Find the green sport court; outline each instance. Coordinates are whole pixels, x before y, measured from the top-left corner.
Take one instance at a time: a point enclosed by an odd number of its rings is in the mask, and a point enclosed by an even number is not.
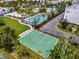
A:
[[[23,37],[19,38],[19,42],[26,46],[41,56],[45,58],[47,58],[49,56],[50,52],[50,50],[52,50],[57,43],[58,41],[58,39],[49,35],[46,34],[36,30],[33,30],[33,31]]]

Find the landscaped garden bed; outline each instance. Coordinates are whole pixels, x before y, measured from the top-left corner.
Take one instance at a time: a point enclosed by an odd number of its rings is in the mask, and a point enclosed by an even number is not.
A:
[[[70,33],[75,35],[79,36],[79,26],[75,24],[69,23],[65,20],[61,20],[63,21],[59,21],[61,22],[57,24],[57,28],[64,32]]]

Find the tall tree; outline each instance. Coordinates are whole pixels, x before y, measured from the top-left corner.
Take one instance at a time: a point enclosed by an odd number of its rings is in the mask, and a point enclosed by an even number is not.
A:
[[[73,44],[76,42],[72,41],[74,40],[69,38],[65,40],[61,39],[60,40],[58,44],[52,52],[51,50],[51,55],[52,59],[75,59],[79,58],[79,53],[78,55],[79,51],[79,50],[78,46],[77,48],[76,45]],[[79,44],[77,43],[75,44],[78,44],[77,47]]]

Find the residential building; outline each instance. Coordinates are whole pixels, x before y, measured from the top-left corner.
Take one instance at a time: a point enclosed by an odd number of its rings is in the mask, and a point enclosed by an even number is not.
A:
[[[64,18],[65,20],[66,18],[68,22],[73,23],[79,25],[79,4],[78,0],[73,0],[73,2],[72,6],[66,7]]]
[[[8,2],[15,1],[17,0],[0,0],[0,2],[2,2],[3,3],[4,2]]]

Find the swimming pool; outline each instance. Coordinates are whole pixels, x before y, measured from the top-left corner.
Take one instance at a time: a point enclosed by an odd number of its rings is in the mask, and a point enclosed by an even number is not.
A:
[[[31,16],[27,18],[24,19],[24,22],[27,22],[33,25],[38,25],[47,20],[48,17],[46,15],[40,14],[36,14],[38,15]]]
[[[49,13],[54,9],[50,8],[46,8],[46,12],[50,12]]]

